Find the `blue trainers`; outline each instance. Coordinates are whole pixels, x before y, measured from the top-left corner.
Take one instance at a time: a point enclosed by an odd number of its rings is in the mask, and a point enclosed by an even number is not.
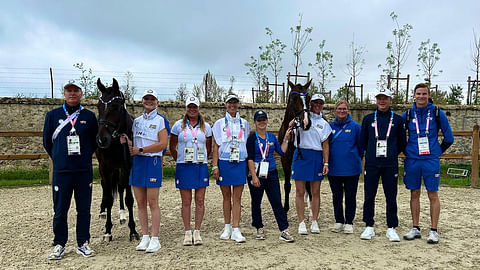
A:
[[[49,254],[48,259],[51,260],[59,260],[61,259],[63,255],[65,250],[64,247],[59,244],[55,245],[51,253]]]
[[[81,255],[85,257],[90,257],[94,256],[94,250],[90,248],[88,244],[89,244],[87,240],[80,248],[79,246],[76,250],[76,253]]]

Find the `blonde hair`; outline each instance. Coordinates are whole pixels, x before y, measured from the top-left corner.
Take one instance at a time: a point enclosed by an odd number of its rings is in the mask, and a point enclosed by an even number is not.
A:
[[[205,133],[205,123],[203,118],[201,114],[199,112],[198,117],[198,121],[200,124],[200,128],[203,133]],[[187,125],[188,116],[189,115],[185,114],[182,121],[182,131]]]
[[[339,105],[344,104],[346,105],[348,110],[349,110],[349,105],[347,101],[343,100],[339,100],[335,105],[334,109],[336,110],[337,109]]]

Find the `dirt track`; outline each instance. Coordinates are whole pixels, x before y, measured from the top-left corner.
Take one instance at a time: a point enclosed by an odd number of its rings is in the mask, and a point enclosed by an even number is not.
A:
[[[294,205],[293,189],[291,210],[289,214],[290,230],[297,240],[294,244],[288,244],[278,240],[278,232],[271,209],[265,197],[263,207],[267,241],[256,241],[254,231],[250,224],[250,202],[248,187],[244,190],[241,228],[247,239],[247,243],[237,244],[231,241],[222,241],[218,237],[223,225],[220,191],[214,183],[207,189],[206,202],[206,213],[202,229],[202,234],[205,244],[201,246],[182,247],[183,227],[180,215],[180,196],[170,180],[161,188],[160,201],[162,212],[162,220],[160,240],[163,248],[157,253],[151,255],[135,251],[136,242],[128,242],[128,228],[115,220],[113,231],[114,242],[102,243],[104,221],[98,218],[101,189],[100,185],[94,185],[91,231],[91,246],[98,254],[92,258],[84,258],[75,253],[75,210],[73,202],[69,217],[69,239],[64,257],[60,262],[46,260],[53,237],[51,226],[53,215],[50,186],[8,189],[0,189],[0,221],[1,269],[83,269],[87,268],[100,269],[261,269],[269,268],[288,269],[480,269],[480,189],[441,187],[440,195],[442,206],[439,230],[441,242],[437,245],[427,245],[426,240],[429,226],[428,205],[426,193],[422,193],[421,219],[422,239],[389,243],[385,236],[385,215],[383,191],[379,188],[376,211],[376,237],[371,241],[360,240],[359,236],[364,225],[361,221],[363,194],[363,184],[359,188],[357,211],[354,235],[334,234],[328,230],[333,222],[330,190],[327,182],[322,184],[322,203],[319,221],[321,233],[317,235],[298,236],[296,232],[297,224]],[[398,230],[400,235],[406,233],[411,225],[409,207],[409,193],[400,185],[398,198],[400,226]],[[119,206],[116,201],[115,214]]]

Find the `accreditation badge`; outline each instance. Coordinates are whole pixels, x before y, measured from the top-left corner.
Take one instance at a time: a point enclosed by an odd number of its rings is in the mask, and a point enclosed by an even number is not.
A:
[[[230,157],[229,161],[232,162],[239,162],[240,156],[240,150],[238,146],[234,146],[236,147],[232,147],[230,153]]]
[[[78,135],[69,135],[71,136],[67,136],[67,145],[68,155],[81,155],[80,148],[80,140]]]
[[[184,161],[187,162],[193,162],[194,160],[194,148],[192,147],[185,147],[184,153],[185,153]]]
[[[376,145],[376,157],[387,157],[387,140],[377,140]]]
[[[429,145],[428,137],[424,136],[426,137],[419,137],[418,139],[418,143],[419,155],[426,155],[430,154]]]
[[[203,148],[197,148],[197,160],[196,158],[197,163],[203,163],[205,159],[205,149]]]
[[[258,176],[261,178],[267,178],[268,175],[269,163],[265,161],[263,161],[259,163]]]

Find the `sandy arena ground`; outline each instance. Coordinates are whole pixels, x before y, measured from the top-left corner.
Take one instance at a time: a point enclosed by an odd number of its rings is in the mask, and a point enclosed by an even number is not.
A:
[[[128,226],[118,224],[118,200],[114,206],[114,216],[113,241],[109,243],[102,242],[105,221],[98,218],[101,190],[100,184],[94,185],[91,230],[91,245],[97,255],[91,258],[84,258],[75,253],[75,208],[73,202],[69,216],[69,239],[63,260],[57,261],[47,260],[53,235],[51,226],[53,213],[50,186],[7,189],[0,189],[0,250],[1,269],[214,269],[428,269],[480,269],[480,189],[441,187],[440,195],[442,206],[439,230],[441,242],[437,245],[426,244],[429,225],[429,211],[426,193],[422,193],[421,217],[422,239],[391,244],[385,236],[386,227],[383,192],[380,186],[377,197],[376,220],[376,235],[371,242],[359,239],[364,225],[361,221],[362,214],[363,184],[360,184],[357,199],[357,213],[354,226],[355,233],[351,235],[333,233],[328,229],[334,223],[330,189],[326,181],[322,186],[322,203],[319,220],[321,233],[317,235],[298,236],[294,202],[294,189],[291,195],[291,210],[288,214],[291,232],[296,238],[296,243],[286,243],[278,239],[279,233],[270,207],[265,196],[263,204],[265,229],[268,238],[264,241],[255,240],[255,230],[250,225],[250,201],[248,187],[244,189],[241,229],[247,239],[247,243],[239,244],[218,239],[223,226],[220,189],[212,182],[207,190],[206,201],[206,212],[202,228],[203,246],[182,246],[183,226],[180,214],[180,196],[172,181],[167,181],[161,189],[160,200],[162,219],[160,240],[163,248],[158,252],[151,254],[135,251],[136,242],[128,242]],[[397,230],[400,236],[407,232],[411,224],[409,208],[409,192],[399,185],[398,205],[400,225]],[[140,232],[138,221],[136,230]]]

